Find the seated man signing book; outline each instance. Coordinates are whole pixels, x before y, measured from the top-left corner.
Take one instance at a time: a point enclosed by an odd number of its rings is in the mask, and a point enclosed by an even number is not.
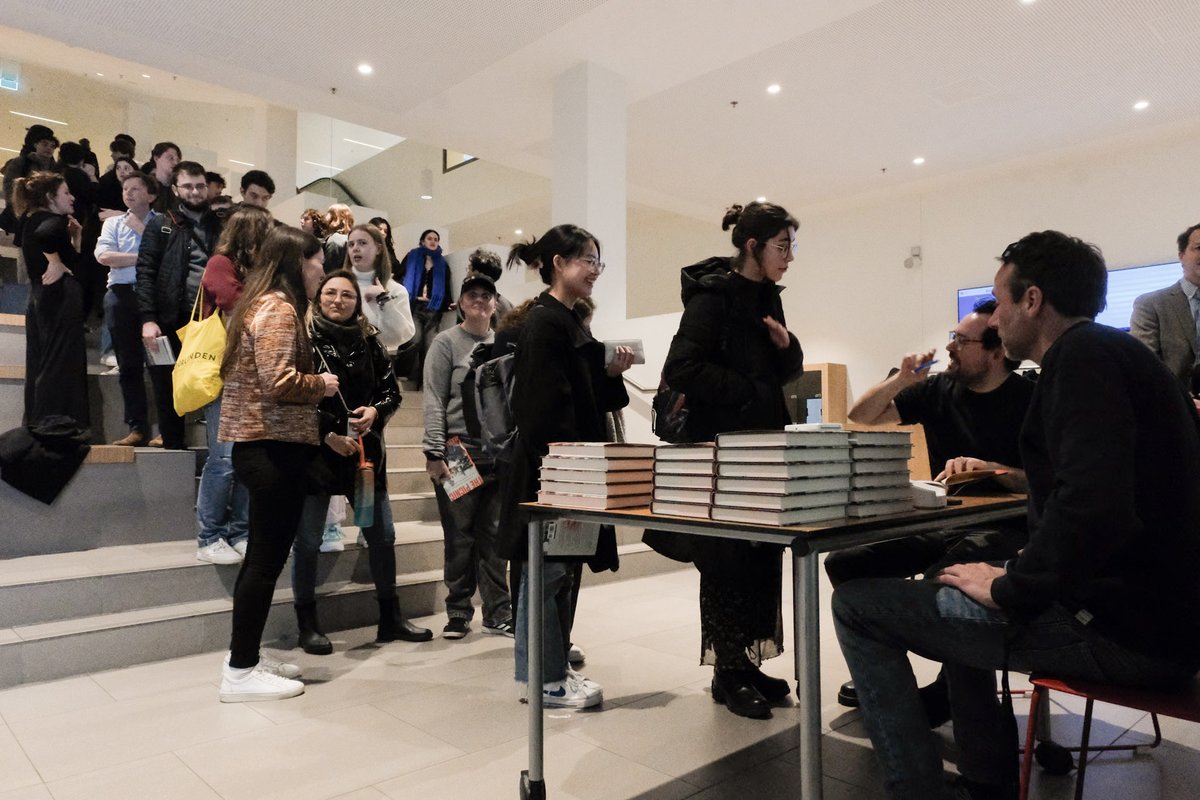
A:
[[[1026,491],[1018,440],[1021,428],[1035,385],[1013,371],[1019,362],[1006,359],[999,335],[988,324],[997,304],[988,299],[959,321],[946,347],[950,365],[942,372],[930,376],[927,365],[934,360],[935,351],[905,355],[897,372],[864,393],[849,412],[850,421],[861,424],[924,424],[930,464],[938,480],[972,470],[995,470],[1004,472],[967,489],[971,491]],[[988,530],[960,529],[937,532],[834,552],[827,557],[824,567],[834,587],[857,577],[908,577],[950,560],[1004,559],[1014,555],[1026,539],[1026,525],[1022,519],[1007,527],[1000,525]],[[922,690],[931,725],[937,727],[949,718],[944,682],[940,679]],[[857,699],[852,682],[843,686],[838,699],[844,705],[857,706]]]
[[[1103,259],[1096,247],[1055,231],[1032,233],[1005,249],[993,286],[998,306],[991,318],[1010,357],[1031,359],[1042,366],[1019,442],[1028,479],[1029,541],[1020,554],[1002,566],[980,562],[949,565],[932,580],[867,579],[848,582],[834,591],[832,609],[839,642],[859,691],[862,715],[879,761],[887,798],[980,800],[1017,798],[1017,735],[1010,705],[997,702],[995,670],[1008,669],[1136,687],[1166,688],[1187,683],[1200,667],[1200,428],[1200,420],[1182,386],[1154,354],[1126,333],[1092,322],[1105,303],[1107,276]],[[960,777],[952,792],[944,785],[943,759],[933,735],[927,731],[908,652],[943,662],[949,686]]]

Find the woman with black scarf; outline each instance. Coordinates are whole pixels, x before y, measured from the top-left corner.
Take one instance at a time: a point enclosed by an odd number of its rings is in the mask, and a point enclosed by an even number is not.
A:
[[[424,365],[428,349],[439,330],[442,316],[445,311],[452,308],[449,277],[449,267],[440,248],[440,236],[436,230],[428,229],[422,233],[419,246],[409,251],[403,262],[403,283],[409,295],[413,319],[416,324],[416,332],[409,344],[401,369],[420,390],[423,381]]]
[[[359,466],[359,440],[373,468],[373,522],[360,528],[367,543],[367,558],[380,609],[377,642],[431,640],[431,631],[411,625],[402,615],[396,591],[395,535],[387,491],[383,428],[400,403],[399,390],[387,355],[363,313],[361,294],[353,273],[340,269],[323,277],[308,315],[315,365],[338,376],[339,392],[321,402],[317,414],[322,447],[309,472],[310,485],[294,544],[292,581],[301,647],[310,654],[331,654],[332,644],[319,628],[315,597],[317,560],[331,495],[346,495],[354,500],[356,472]]]

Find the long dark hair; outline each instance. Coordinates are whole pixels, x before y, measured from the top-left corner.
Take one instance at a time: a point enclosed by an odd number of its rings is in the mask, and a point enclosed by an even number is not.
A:
[[[761,261],[762,253],[769,239],[785,229],[799,227],[799,222],[783,208],[775,204],[755,201],[746,206],[734,205],[728,208],[722,220],[722,230],[734,229],[731,236],[732,243],[738,252],[733,261],[734,269],[740,271],[748,254],[753,256],[756,261]],[[752,250],[747,250],[745,246],[752,238],[756,243]]]
[[[580,257],[588,243],[594,243],[599,257],[600,251],[600,243],[596,237],[581,227],[571,224],[562,224],[548,230],[540,239],[536,237],[527,242],[520,242],[511,247],[507,261],[507,266],[511,267],[518,261],[538,270],[541,278],[547,286],[553,285],[554,267],[553,260],[556,255],[566,259]]]
[[[237,360],[247,312],[261,296],[270,292],[280,292],[295,311],[298,322],[303,317],[307,302],[303,279],[304,262],[322,250],[320,242],[310,234],[299,229],[280,225],[271,229],[256,254],[255,268],[251,270],[242,294],[232,313],[227,335],[228,345],[222,362],[221,373],[225,378]],[[307,349],[307,333],[302,324],[298,326],[303,348]]]
[[[393,272],[395,272],[399,265],[394,246],[394,237],[393,226],[386,218],[380,217],[374,217],[369,220],[370,224],[375,225],[382,233],[385,227],[387,232],[384,236],[384,241],[387,253],[391,261]]]

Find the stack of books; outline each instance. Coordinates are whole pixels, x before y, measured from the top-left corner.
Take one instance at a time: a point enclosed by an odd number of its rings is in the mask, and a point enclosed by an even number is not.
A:
[[[552,443],[541,465],[538,502],[545,505],[593,509],[616,509],[648,506],[651,500],[654,445],[579,442],[575,443]]]
[[[865,517],[909,511],[913,507],[908,462],[911,455],[911,435],[907,432],[885,431],[855,431],[850,434],[853,475],[847,517]]]
[[[697,444],[665,445],[656,447],[654,451],[653,500],[651,507],[653,513],[658,514],[709,519],[716,481],[715,446],[712,442]]]
[[[851,468],[848,431],[822,426],[808,429],[734,432],[717,435],[716,444],[717,480],[711,517],[715,520],[770,525],[794,525],[843,517],[849,500]]]

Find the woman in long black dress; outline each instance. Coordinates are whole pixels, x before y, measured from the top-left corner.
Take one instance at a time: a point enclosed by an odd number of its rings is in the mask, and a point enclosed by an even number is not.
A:
[[[62,175],[49,172],[37,172],[14,182],[13,201],[18,218],[17,243],[21,247],[30,280],[30,293],[26,315],[26,371],[24,424],[33,424],[50,414],[68,415],[86,429],[90,424],[86,377],[87,372],[84,333],[83,288],[74,271],[78,262],[82,228],[73,216],[74,200]]]
[[[731,227],[735,256],[712,258],[682,269],[682,293],[685,309],[663,370],[668,385],[686,395],[689,409],[687,432],[692,442],[712,441],[718,433],[751,429],[780,429],[790,422],[781,387],[803,370],[803,355],[797,338],[786,330],[778,283],[792,261],[798,222],[778,205],[755,202],[744,208],[734,205],[723,218],[723,230]],[[693,560],[700,573],[700,608],[702,628],[702,663],[714,665],[713,697],[738,715],[755,718],[771,717],[769,704],[789,695],[788,682],[764,675],[759,668],[762,661],[784,652],[781,613],[782,547],[706,537],[693,542]]]

